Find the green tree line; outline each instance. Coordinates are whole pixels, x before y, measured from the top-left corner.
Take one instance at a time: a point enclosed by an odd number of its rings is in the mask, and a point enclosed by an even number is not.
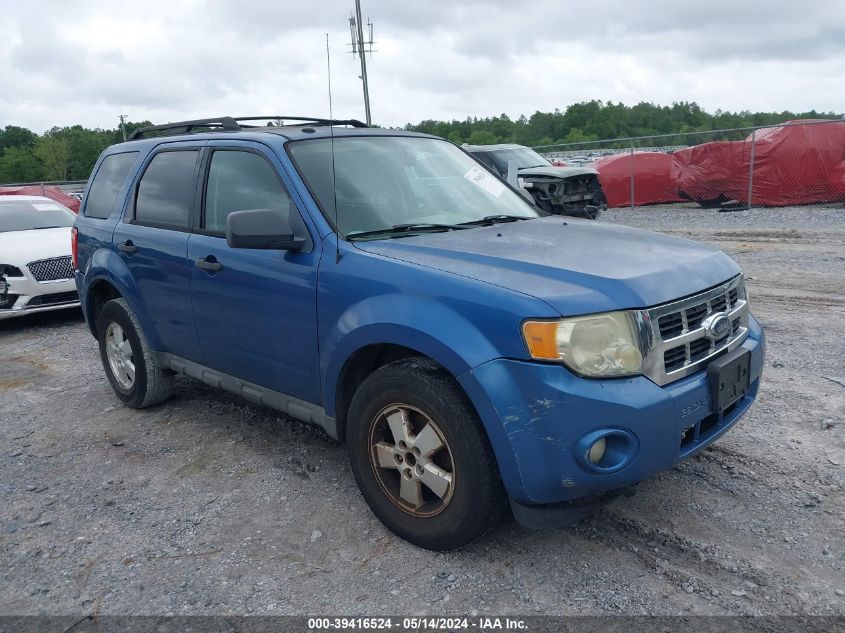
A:
[[[22,127],[8,125],[0,130],[0,183],[16,183],[50,181],[87,180],[100,153],[107,147],[123,140],[122,130],[87,129],[79,125],[68,127],[55,127],[40,135]],[[126,123],[127,135],[136,129],[152,124],[148,122]]]
[[[446,121],[426,120],[419,123],[406,125],[406,129],[447,138],[453,142],[475,144],[512,143],[533,146],[584,142],[625,137],[686,133],[769,125],[800,118],[841,118],[840,114],[815,112],[794,113],[786,111],[775,113],[741,111],[736,113],[719,110],[712,114],[705,111],[695,102],[678,102],[666,107],[644,102],[631,106],[617,103],[592,100],[571,105],[562,111],[557,109],[553,112],[536,112],[532,115],[512,119],[505,114],[493,117]],[[720,138],[731,139],[737,135],[713,135],[706,139],[678,137],[662,140],[659,145],[692,144]]]
[[[485,144],[510,142],[529,146],[550,145],[557,143],[580,143],[595,140],[665,134],[678,134],[776,124],[790,119],[809,118],[841,118],[840,114],[811,111],[802,113],[784,112],[729,112],[718,110],[711,115],[694,102],[678,102],[666,107],[644,102],[630,107],[623,104],[595,100],[573,104],[562,111],[540,112],[512,119],[505,114],[486,118],[469,117],[464,120],[441,121],[425,120],[416,124],[406,124],[405,129],[427,133],[446,138],[456,143]],[[55,127],[40,135],[25,128],[8,125],[0,130],[0,183],[52,181],[87,179],[98,156],[103,149],[122,140],[121,129],[88,129],[81,126]],[[721,138],[737,138],[729,135],[715,136],[693,140],[682,136],[662,140],[661,145],[688,144]],[[126,123],[127,134],[151,122]]]

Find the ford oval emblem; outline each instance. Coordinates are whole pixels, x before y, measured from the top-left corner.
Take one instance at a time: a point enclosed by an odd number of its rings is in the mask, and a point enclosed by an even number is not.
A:
[[[703,321],[702,325],[708,337],[713,340],[720,340],[729,334],[731,329],[731,322],[726,313],[717,313],[712,315]]]

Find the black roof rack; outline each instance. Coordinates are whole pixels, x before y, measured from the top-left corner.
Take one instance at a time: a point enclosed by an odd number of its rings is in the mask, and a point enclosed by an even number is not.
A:
[[[364,123],[355,119],[337,120],[320,118],[272,115],[270,116],[222,117],[184,121],[146,127],[135,130],[130,136],[128,140],[136,140],[142,138],[154,132],[166,132],[166,135],[184,134],[192,132],[198,128],[223,131],[238,131],[255,127],[248,125],[241,125],[239,121],[293,121],[315,126],[338,125],[346,125],[354,127],[369,127]]]

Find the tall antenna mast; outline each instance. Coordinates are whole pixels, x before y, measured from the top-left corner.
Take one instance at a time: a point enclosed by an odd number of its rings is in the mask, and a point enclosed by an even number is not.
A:
[[[125,121],[127,115],[123,114],[119,114],[120,125],[124,143],[127,139]]]
[[[363,83],[363,90],[365,109],[365,117],[367,126],[371,126],[371,118],[366,61],[366,53],[373,54],[373,24],[368,20],[367,24],[368,28],[368,40],[364,40],[363,25],[361,14],[361,7],[360,0],[355,0],[355,16],[350,16],[349,20],[351,39],[351,53],[353,57],[357,54],[360,58],[361,70],[360,78]]]

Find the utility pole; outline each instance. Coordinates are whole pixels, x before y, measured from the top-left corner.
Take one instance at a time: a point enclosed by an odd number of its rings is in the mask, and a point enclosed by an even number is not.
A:
[[[369,52],[372,56],[373,50],[373,25],[369,20],[367,22],[369,39],[365,41],[364,39],[360,0],[355,0],[356,9],[355,10],[356,15],[349,18],[349,22],[351,37],[351,53],[353,57],[357,54],[360,58],[361,70],[361,74],[359,77],[363,83],[363,90],[365,110],[365,115],[367,126],[371,125],[371,118],[366,61],[366,53]]]
[[[128,115],[122,114],[119,115],[121,129],[124,143],[127,139],[125,124],[125,120],[127,116]]]

